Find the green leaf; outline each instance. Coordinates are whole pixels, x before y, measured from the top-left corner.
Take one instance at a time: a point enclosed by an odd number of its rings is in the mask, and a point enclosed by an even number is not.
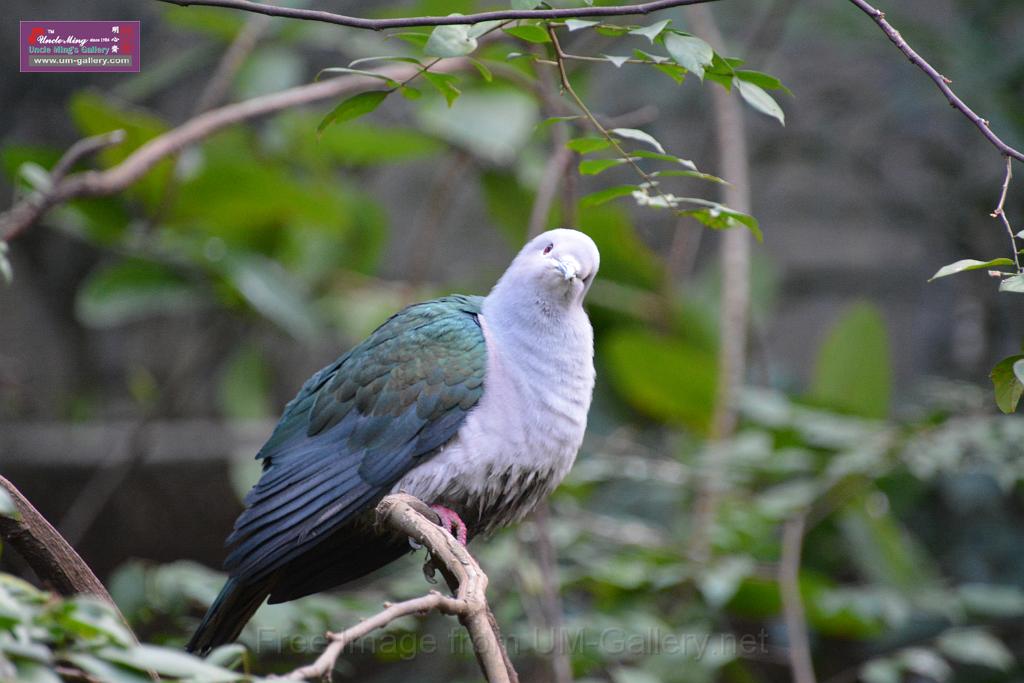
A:
[[[865,683],[901,683],[902,679],[901,669],[898,663],[891,659],[885,658],[871,660],[861,666],[859,674],[860,678]]]
[[[711,65],[714,57],[714,52],[709,44],[697,37],[672,32],[665,35],[664,42],[665,48],[676,63],[696,75],[703,81],[706,68]]]
[[[776,119],[783,125],[785,125],[785,115],[783,111],[776,101],[763,88],[750,82],[739,79],[735,79],[735,85],[743,99],[756,110]]]
[[[659,142],[651,135],[639,129],[625,128],[615,128],[609,132],[620,137],[627,138],[646,143],[662,154],[666,154],[665,150]]]
[[[245,661],[247,654],[247,649],[242,645],[238,643],[230,643],[218,647],[209,653],[205,658],[206,662],[215,666],[231,669],[235,668]]]
[[[756,219],[750,215],[736,211],[716,202],[697,198],[686,197],[677,199],[677,201],[701,205],[707,207],[702,209],[680,211],[680,215],[687,215],[696,219],[706,226],[716,230],[727,229],[742,225],[748,228],[758,242],[763,242],[763,234]]]
[[[990,378],[993,383],[996,403],[1002,412],[1008,414],[1015,412],[1024,392],[1024,384],[1016,373],[1016,365],[1024,359],[1024,355],[1014,355],[1000,361],[991,371]]]
[[[418,48],[423,49],[428,41],[431,33],[419,31],[404,31],[402,32],[395,32],[387,34],[386,39],[397,38]]]
[[[758,86],[766,90],[782,90],[788,94],[792,95],[791,91],[783,85],[779,79],[766,73],[750,70],[735,70],[736,77],[742,80]]]
[[[391,91],[380,90],[359,93],[343,101],[328,113],[321,121],[317,127],[317,134],[322,133],[329,125],[355,119],[375,110]]]
[[[646,37],[653,44],[655,39],[671,22],[671,20],[663,20],[650,25],[649,26],[636,28],[629,31],[630,35],[638,35]]]
[[[579,120],[585,118],[581,115],[570,115],[568,116],[560,116],[550,117],[545,119],[536,125],[536,130],[541,130],[557,123]]]
[[[631,156],[676,163],[685,166],[694,171],[698,170],[696,166],[691,160],[681,158],[673,155],[646,151],[647,150],[635,150],[630,153]]]
[[[580,199],[580,206],[586,208],[600,205],[620,197],[629,195],[638,188],[634,185],[623,185],[607,188],[587,195]]]
[[[152,678],[142,670],[132,670],[124,668],[92,654],[73,652],[64,655],[68,661],[83,671],[91,675],[96,679],[108,683],[152,683]]]
[[[424,48],[424,53],[430,56],[446,58],[465,56],[475,51],[478,45],[477,39],[469,35],[469,25],[442,25],[435,28],[430,35]]]
[[[665,171],[656,171],[649,174],[655,177],[689,177],[716,183],[728,185],[729,183],[723,179],[711,174],[690,170],[667,170]]]
[[[604,340],[604,351],[613,385],[634,408],[652,417],[671,423],[681,424],[703,432],[707,428],[715,400],[716,360],[712,354],[677,340],[658,336],[646,331],[637,330],[624,332],[612,331]]]
[[[547,32],[542,26],[533,24],[524,24],[517,26],[503,29],[505,33],[514,37],[536,44],[550,43],[550,37]]]
[[[102,266],[90,273],[76,294],[75,309],[78,319],[85,325],[95,327],[112,327],[152,316],[190,310],[209,301],[195,287],[172,270],[158,264],[137,260],[127,260],[111,266]]]
[[[462,93],[455,85],[458,81],[457,77],[451,74],[443,74],[426,71],[422,73],[425,79],[433,85],[436,90],[443,95],[450,108]]]
[[[655,68],[669,77],[678,84],[684,83],[685,79],[686,69],[673,62],[671,63],[656,64]]]
[[[476,59],[471,59],[470,61],[480,74],[483,79],[489,83],[493,81],[493,75],[489,68],[482,62]]]
[[[625,159],[618,158],[614,159],[590,159],[581,161],[579,165],[579,172],[583,175],[597,175],[610,168],[626,163]]]
[[[5,517],[16,520],[20,518],[20,513],[13,499],[6,489],[0,488],[0,517]]]
[[[600,22],[592,20],[571,19],[567,19],[564,24],[570,32],[590,27],[599,24]]]
[[[363,76],[376,79],[385,82],[388,86],[393,88],[399,85],[395,80],[383,74],[368,70],[358,69],[347,67],[330,67],[322,69],[318,72],[314,80],[319,81],[322,76],[332,74],[346,74]]]
[[[929,280],[929,282],[939,278],[944,277],[962,272],[989,268],[999,266],[1010,266],[1015,265],[1013,261],[1007,258],[997,258],[987,261],[981,261],[970,259],[964,259],[944,266],[937,271]]]
[[[606,138],[592,137],[578,138],[570,140],[566,143],[566,147],[573,151],[582,154],[586,154],[605,149],[610,146],[610,142]]]
[[[370,56],[354,60],[347,65],[351,68],[359,64],[380,61],[395,61],[405,63],[411,63],[422,67],[423,65],[418,59],[406,56],[384,55],[379,56]]]
[[[1003,292],[1024,293],[1024,274],[1019,274],[1004,279],[1000,282],[999,291]]]
[[[104,659],[143,672],[152,671],[169,677],[201,680],[205,683],[226,683],[238,680],[239,674],[223,668],[209,664],[195,656],[168,648],[150,645],[138,645],[128,649],[103,648],[96,653]]]
[[[540,0],[511,0],[511,8],[517,10],[531,10],[541,4]]]
[[[950,659],[966,664],[977,665],[1003,671],[1009,670],[1014,665],[1014,657],[1004,643],[986,631],[976,628],[949,629],[940,636],[937,641],[938,649]]]
[[[867,303],[859,303],[850,308],[835,324],[819,350],[810,395],[815,402],[842,411],[869,418],[883,418],[888,416],[891,392],[891,365],[888,336],[885,323],[877,308]]]

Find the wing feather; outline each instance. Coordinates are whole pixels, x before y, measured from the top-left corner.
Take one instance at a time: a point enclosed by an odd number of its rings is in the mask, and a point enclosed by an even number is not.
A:
[[[393,316],[358,346],[310,378],[287,406],[274,432],[256,456],[264,462],[263,476],[246,497],[246,507],[228,540],[230,552],[224,568],[243,581],[258,580],[315,547],[348,520],[375,504],[403,475],[454,437],[483,392],[487,351],[478,320],[481,298],[452,296],[412,306]]]

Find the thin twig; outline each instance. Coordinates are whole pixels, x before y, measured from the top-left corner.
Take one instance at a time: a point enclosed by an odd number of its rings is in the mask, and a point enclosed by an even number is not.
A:
[[[804,606],[799,588],[799,576],[804,532],[806,523],[806,514],[802,513],[784,522],[782,547],[779,570],[779,582],[782,598],[788,645],[787,651],[794,683],[816,683],[815,674],[811,657]]]
[[[318,102],[379,85],[379,79],[363,76],[345,76],[299,86],[214,109],[190,119],[181,125],[148,141],[117,165],[103,171],[89,171],[73,174],[54,184],[49,191],[35,193],[0,215],[0,241],[8,241],[36,222],[50,208],[79,197],[109,195],[121,191],[136,181],[162,160],[228,126],[283,110]],[[422,72],[423,67],[402,64],[385,67],[374,72],[396,81],[413,77]],[[439,72],[452,72],[464,70],[469,66],[469,60],[449,58],[432,69]],[[65,156],[75,149],[74,145]]]
[[[199,114],[216,106],[222,101],[240,69],[270,26],[271,17],[264,15],[258,15],[250,18],[238,33],[222,56],[210,79],[206,84],[196,102],[193,114]]]
[[[385,497],[376,507],[378,524],[408,537],[427,548],[432,562],[444,575],[455,594],[452,598],[433,591],[422,597],[387,606],[383,611],[340,633],[328,633],[327,637],[331,642],[315,662],[290,672],[285,678],[296,680],[321,678],[330,674],[346,645],[399,618],[436,609],[442,613],[457,616],[467,630],[485,678],[490,683],[518,683],[518,678],[508,658],[486,599],[487,577],[465,546],[426,516],[430,511],[420,500],[407,494],[395,494]]]
[[[124,130],[115,130],[110,132],[82,139],[73,144],[64,154],[54,166],[50,172],[50,181],[55,184],[65,177],[78,160],[112,146],[117,145],[124,141],[126,134]]]
[[[551,129],[551,149],[541,177],[529,219],[527,234],[529,239],[545,231],[551,209],[558,194],[559,185],[563,185],[563,206],[568,209],[571,195],[569,180],[576,154],[565,146],[570,137],[564,126],[556,126]],[[545,110],[545,116],[552,117],[565,115],[568,111],[563,99],[559,97],[557,81],[548,68],[536,69],[537,77],[538,93]],[[572,225],[574,221],[567,215],[562,217],[562,225]],[[572,213],[576,213],[574,205]]]
[[[590,6],[574,8],[490,11],[463,15],[431,16],[373,19],[342,15],[325,11],[288,7],[278,7],[248,0],[160,0],[168,3],[183,6],[197,5],[235,9],[280,17],[308,20],[377,31],[387,29],[449,25],[464,25],[490,21],[533,19],[560,19],[584,17],[600,17],[644,15],[668,8],[706,3],[716,0],[659,0],[651,2],[618,6]]]
[[[552,43],[558,71],[563,90],[569,95],[590,123],[608,142],[612,148],[640,177],[644,182],[647,189],[654,190],[664,203],[665,208],[673,208],[673,202],[661,192],[658,184],[653,177],[641,168],[633,157],[627,153],[618,141],[611,133],[599,120],[576,92],[570,82],[565,66],[565,55],[553,26],[549,24],[547,30]]]
[[[1017,273],[1021,273],[1021,266],[1019,258],[1016,237],[1013,229],[1005,212],[1005,204],[1010,183],[1012,179],[1012,165],[1013,161],[1011,157],[1006,156],[1006,170],[999,201],[997,207],[991,215],[992,217],[1001,219],[1006,228],[1010,241]]]
[[[1003,155],[1012,157],[1020,161],[1024,161],[1024,153],[1008,145],[991,130],[990,123],[976,113],[954,93],[950,86],[951,80],[941,74],[908,45],[899,32],[885,19],[885,13],[863,0],[849,0],[856,6],[873,19],[891,41],[909,60],[913,64],[923,71],[936,85],[945,96],[951,105],[971,121],[982,133]]]

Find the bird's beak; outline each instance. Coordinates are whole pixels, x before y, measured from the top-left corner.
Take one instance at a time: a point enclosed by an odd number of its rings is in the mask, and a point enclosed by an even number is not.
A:
[[[556,262],[557,266],[556,266],[566,281],[569,281],[577,277],[580,269],[580,266],[577,260],[571,257],[565,257],[564,259],[560,259]]]

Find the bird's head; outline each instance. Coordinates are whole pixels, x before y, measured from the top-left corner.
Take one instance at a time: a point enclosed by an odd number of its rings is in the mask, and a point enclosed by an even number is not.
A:
[[[582,232],[571,229],[555,229],[540,234],[525,245],[508,269],[515,272],[519,279],[524,280],[551,299],[574,303],[580,303],[592,284],[598,270],[600,258],[598,250],[592,239]]]

